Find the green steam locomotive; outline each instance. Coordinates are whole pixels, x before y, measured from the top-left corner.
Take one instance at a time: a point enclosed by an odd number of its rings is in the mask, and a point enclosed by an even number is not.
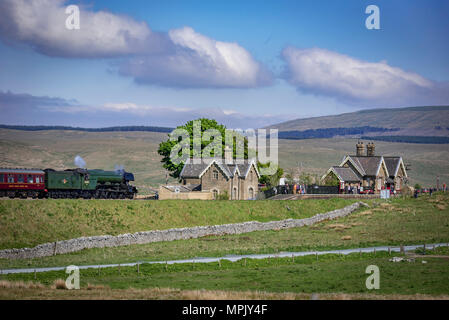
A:
[[[53,198],[57,199],[62,198],[83,198],[88,199],[92,198],[101,199],[133,199],[138,190],[133,186],[129,183],[134,180],[134,174],[121,170],[111,171],[97,170],[90,170],[78,168],[61,171],[50,169],[40,170],[42,169],[0,168],[0,197],[18,198]]]
[[[63,171],[57,171],[50,169],[45,169],[45,182],[48,195],[49,198],[83,198],[87,199],[91,198],[102,199],[133,199],[137,191],[136,187],[129,184],[130,181],[134,181],[134,175],[123,170],[117,171],[106,171],[97,169],[93,170],[89,170],[77,168]]]

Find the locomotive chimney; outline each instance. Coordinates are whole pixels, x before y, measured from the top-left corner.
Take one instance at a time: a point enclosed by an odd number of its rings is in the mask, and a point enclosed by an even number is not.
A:
[[[375,156],[375,147],[374,143],[368,143],[367,148],[367,156],[371,157],[374,156]]]
[[[364,154],[364,148],[365,150],[363,142],[359,141],[356,145],[356,156],[363,156]]]

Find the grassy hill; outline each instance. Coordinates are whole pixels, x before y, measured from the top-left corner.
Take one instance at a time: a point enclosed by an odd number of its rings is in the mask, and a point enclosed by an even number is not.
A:
[[[113,170],[115,165],[124,165],[126,170],[134,173],[136,178],[135,185],[139,187],[141,192],[148,192],[148,186],[156,187],[161,184],[165,183],[165,172],[160,161],[161,157],[157,152],[159,143],[167,138],[167,133],[147,132],[94,132],[72,131],[27,131],[4,129],[0,129],[0,167],[27,167],[65,169],[74,167],[73,160],[76,155],[80,155],[85,159],[88,168],[97,168],[109,170]],[[321,176],[325,173],[330,166],[339,164],[343,156],[355,152],[356,139],[344,138],[333,138],[329,139],[279,140],[279,157],[280,165],[286,172],[297,169],[302,166],[303,171]],[[401,143],[376,141],[376,153],[384,155],[401,155],[407,163],[411,164],[410,179],[412,184],[419,183],[425,186],[435,185],[437,176],[441,177],[439,182],[449,184],[449,145]]]
[[[80,237],[108,234],[113,235],[137,232],[147,230],[159,230],[207,225],[215,225],[253,221],[266,222],[292,218],[297,219],[307,218],[319,213],[323,213],[344,207],[355,202],[355,199],[325,199],[304,202],[292,201],[287,202],[266,200],[254,202],[244,201],[216,201],[212,211],[210,202],[198,200],[184,201],[177,200],[157,201],[135,201],[131,200],[117,201],[111,201],[93,200],[89,201],[69,200],[21,201],[5,199],[0,201],[0,249],[30,247],[43,243]]]
[[[449,106],[431,106],[427,107],[415,107],[382,109],[371,109],[337,115],[297,119],[269,126],[268,128],[276,128],[280,131],[292,131],[297,130],[301,131],[311,129],[327,128],[346,127],[358,127],[367,126],[385,128],[400,128],[401,130],[394,133],[396,135],[421,136],[449,136]],[[387,135],[389,133],[378,133]]]

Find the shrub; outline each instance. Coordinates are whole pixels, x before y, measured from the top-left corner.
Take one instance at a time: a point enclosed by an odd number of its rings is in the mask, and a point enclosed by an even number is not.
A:
[[[217,200],[229,200],[229,196],[227,191],[225,191],[221,193],[217,196]]]

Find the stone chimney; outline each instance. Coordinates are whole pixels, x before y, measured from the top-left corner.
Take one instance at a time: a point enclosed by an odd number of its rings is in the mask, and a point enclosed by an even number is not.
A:
[[[364,154],[364,150],[365,148],[363,142],[359,141],[356,145],[356,156],[363,156]]]
[[[233,153],[232,149],[228,146],[225,146],[224,152],[225,162],[227,164],[232,164],[233,162]]]
[[[375,147],[374,143],[368,143],[367,146],[367,153],[366,155],[370,157],[373,156],[375,156]]]

